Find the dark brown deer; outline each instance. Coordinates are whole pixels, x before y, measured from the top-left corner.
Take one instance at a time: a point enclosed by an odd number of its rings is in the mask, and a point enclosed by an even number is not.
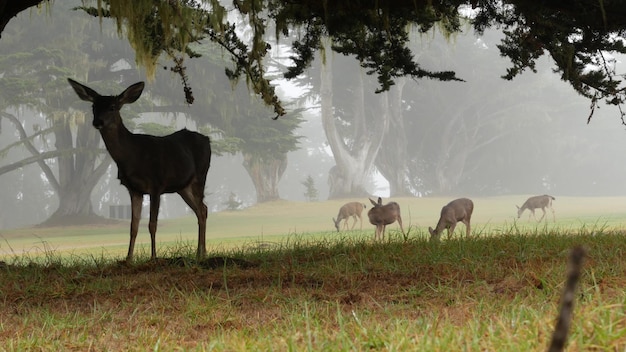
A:
[[[553,221],[555,221],[555,212],[552,206],[552,201],[556,199],[549,195],[542,195],[538,196],[534,196],[527,199],[522,206],[523,207],[516,206],[518,210],[518,220],[524,211],[524,210],[528,209],[530,212],[529,217],[529,221],[531,213],[536,220],[535,209],[540,208],[543,212],[542,217],[536,221],[540,222],[542,221],[546,214],[546,208],[550,209],[553,215]]]
[[[131,200],[132,216],[130,230],[130,242],[126,262],[132,261],[135,242],[141,215],[143,195],[148,194],[150,198],[150,209],[149,230],[151,237],[151,259],[156,259],[156,239],[157,223],[161,194],[177,192],[194,212],[198,220],[198,241],[197,256],[199,260],[207,254],[205,244],[207,208],[203,201],[206,178],[210,164],[211,154],[210,139],[206,136],[184,129],[167,136],[160,137],[142,134],[133,134],[123,124],[120,110],[123,105],[135,102],[140,96],[144,87],[144,82],[132,84],[118,96],[102,96],[92,89],[68,78],[68,80],[80,99],[91,102],[94,116],[93,126],[99,130],[107,150],[117,165],[120,182],[129,190]]]
[[[382,203],[382,198],[378,197],[378,203],[368,198],[373,206],[368,212],[368,217],[371,224],[376,226],[375,239],[384,239],[385,226],[391,224],[397,220],[404,236],[406,236],[403,228],[400,207],[397,202],[390,202],[384,205]]]
[[[354,220],[351,229],[352,230],[356,224],[357,218],[360,220],[360,227],[362,230],[362,218],[361,216],[363,209],[367,208],[365,204],[358,202],[350,202],[343,205],[339,210],[338,214],[337,219],[333,218],[332,219],[336,228],[338,233],[340,230],[340,223],[344,219],[343,228],[347,230],[348,226],[348,221],[351,216]]]
[[[471,225],[470,224],[474,206],[473,202],[467,198],[460,198],[452,201],[442,208],[440,218],[435,229],[429,226],[429,231],[431,235],[431,241],[434,240],[439,241],[441,234],[445,228],[448,230],[448,237],[450,237],[459,221],[464,223],[466,227],[466,236],[469,237],[471,229]]]

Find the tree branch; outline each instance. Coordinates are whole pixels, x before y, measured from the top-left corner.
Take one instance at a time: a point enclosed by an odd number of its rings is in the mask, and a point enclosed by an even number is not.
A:
[[[46,158],[40,158],[42,154],[37,150],[31,142],[26,132],[23,127],[18,118],[11,114],[4,112],[0,112],[0,116],[5,117],[14,124],[20,136],[20,140],[22,141],[24,145],[27,149],[33,156],[35,158],[33,162],[37,162],[42,170],[46,176],[49,182],[55,191],[59,191],[60,186],[57,179],[53,172],[50,168],[45,162]]]

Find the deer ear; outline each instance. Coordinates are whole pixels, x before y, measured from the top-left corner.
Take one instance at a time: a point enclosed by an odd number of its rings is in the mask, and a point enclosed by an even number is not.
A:
[[[130,86],[123,92],[118,96],[119,103],[123,104],[127,104],[135,102],[141,95],[144,88],[144,82],[139,82]]]
[[[94,90],[75,81],[68,77],[68,81],[76,93],[79,97],[81,99],[85,101],[94,102],[95,98],[99,97],[100,95],[95,91]]]
[[[382,205],[382,198],[380,197],[378,197],[378,205]]]
[[[378,204],[372,200],[373,199],[368,198],[373,205],[375,206]]]

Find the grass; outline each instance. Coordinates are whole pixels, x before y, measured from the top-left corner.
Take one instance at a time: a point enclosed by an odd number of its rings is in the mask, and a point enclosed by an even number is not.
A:
[[[261,204],[241,211],[213,213],[209,215],[207,222],[207,244],[210,251],[268,242],[280,242],[290,235],[310,237],[337,236],[331,218],[336,216],[339,208],[346,200],[319,202],[294,202],[280,201]],[[526,212],[518,221],[515,205],[523,203],[527,195],[515,196],[474,198],[475,209],[472,221],[474,234],[497,234],[515,227],[521,232],[550,230],[571,231],[621,228],[626,219],[626,197],[557,197],[554,203],[557,222],[539,223],[529,218]],[[0,260],[23,254],[33,257],[43,256],[50,251],[80,256],[87,255],[122,258],[127,252],[129,221],[125,220],[116,225],[43,228],[34,227],[0,231]],[[411,235],[427,233],[428,226],[435,226],[441,207],[448,202],[448,198],[402,198],[394,200],[400,204],[405,228],[411,227]],[[191,217],[159,221],[157,237],[157,248],[159,256],[164,249],[196,242],[197,227],[195,218]],[[149,235],[147,231],[147,219],[142,219],[137,240],[138,251],[149,251]],[[362,231],[352,231],[348,236],[368,237],[373,235],[374,230],[365,217]],[[392,224],[387,229],[398,229],[398,225]],[[464,229],[461,223],[457,228],[459,233]],[[362,199],[368,205],[366,211],[370,208],[369,201]]]
[[[547,349],[566,272],[566,257],[571,247],[582,244],[588,252],[576,302],[568,350],[623,350],[626,346],[626,263],[623,259],[626,247],[618,216],[603,216],[600,200],[593,208],[597,213],[592,221],[576,219],[577,208],[555,203],[559,223],[547,225],[524,221],[514,222],[505,206],[511,199],[482,199],[476,201],[476,221],[472,237],[461,236],[465,229],[435,245],[427,240],[425,228],[436,221],[436,211],[425,210],[438,200],[428,200],[426,205],[400,202],[406,223],[412,222],[412,232],[407,239],[392,229],[384,242],[372,242],[373,228],[345,233],[327,232],[333,223],[314,204],[304,212],[288,202],[213,217],[211,256],[242,259],[241,265],[194,263],[195,242],[180,235],[169,242],[159,228],[159,261],[148,261],[148,251],[140,250],[133,265],[118,264],[116,255],[81,248],[81,252],[44,247],[41,252],[17,252],[17,232],[2,234],[14,250],[0,267],[0,350],[14,351],[31,350],[143,350],[236,351],[260,350],[397,351],[411,350],[436,351],[535,351]],[[270,223],[286,219],[299,219],[309,214],[314,220],[307,226],[324,228],[317,232],[296,233],[293,226],[281,235],[267,230],[261,239],[272,246],[256,246],[261,237],[251,234],[254,218]],[[81,233],[93,231],[94,241],[115,227],[68,229],[64,245],[81,237]],[[64,238],[62,229],[29,229],[16,231],[39,231],[40,238]],[[164,229],[180,229],[193,221],[187,219],[164,223]],[[230,233],[241,233],[225,245],[218,238]],[[247,230],[227,229],[237,222]]]

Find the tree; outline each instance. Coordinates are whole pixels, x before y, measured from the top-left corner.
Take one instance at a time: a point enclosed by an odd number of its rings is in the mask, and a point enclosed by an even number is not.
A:
[[[204,56],[186,67],[191,77],[210,79],[211,84],[204,84],[195,89],[195,94],[199,97],[198,102],[190,106],[177,107],[200,124],[209,124],[219,132],[219,138],[214,138],[213,142],[219,142],[221,138],[226,137],[234,141],[227,153],[241,153],[243,157],[243,165],[254,185],[256,193],[256,200],[260,203],[280,199],[278,186],[287,166],[287,153],[298,148],[299,137],[295,132],[302,120],[298,112],[291,112],[274,123],[268,124],[270,117],[263,102],[243,87],[231,88],[229,82],[224,77],[216,77],[223,62],[219,55],[205,53]]]
[[[493,145],[506,138],[512,139],[511,135],[520,129],[520,124],[538,120],[536,109],[524,99],[524,92],[530,90],[529,86],[519,84],[513,87],[507,87],[506,82],[499,79],[493,70],[503,66],[502,60],[498,61],[495,52],[484,47],[486,42],[489,46],[497,41],[492,32],[484,34],[489,40],[476,42],[476,38],[468,33],[455,36],[454,45],[449,45],[440,34],[420,45],[423,49],[420,54],[423,61],[453,68],[468,80],[463,83],[443,84],[431,81],[407,88],[405,119],[406,126],[405,131],[414,137],[407,144],[412,153],[408,158],[412,191],[418,194],[452,195],[462,193],[473,187],[495,187],[498,183],[490,176],[500,171],[493,164],[494,155],[489,152]],[[486,89],[494,86],[503,86],[499,89]],[[500,150],[496,149],[492,152],[497,155]]]
[[[409,179],[412,193],[423,195],[492,195],[546,192],[560,194],[622,194],[624,189],[616,175],[620,175],[624,167],[611,160],[626,144],[621,143],[623,131],[611,127],[608,108],[598,112],[590,126],[570,118],[588,107],[588,102],[559,81],[559,76],[553,73],[547,58],[537,61],[537,74],[525,74],[514,83],[499,79],[498,73],[505,69],[507,61],[499,57],[497,46],[503,34],[495,30],[488,30],[480,37],[467,33],[456,35],[450,43],[438,33],[413,44],[423,61],[436,68],[442,66],[451,68],[467,81],[462,83],[445,83],[433,81],[423,81],[418,84],[406,84],[404,91],[404,130],[407,136]]]
[[[408,178],[408,168],[407,164],[409,159],[407,136],[407,131],[404,121],[404,110],[403,89],[406,83],[406,79],[398,79],[393,87],[389,90],[388,109],[386,114],[389,118],[389,126],[384,137],[384,141],[375,159],[375,164],[378,170],[386,179],[389,183],[391,197],[399,197],[411,195]]]
[[[26,0],[22,1],[4,0],[0,0],[0,37],[5,28],[10,20],[16,16],[21,12],[32,7],[40,5],[45,0]]]
[[[0,120],[9,121],[20,133],[20,142],[9,147],[5,153],[23,144],[32,154],[28,158],[10,162],[0,168],[0,174],[15,170],[31,163],[36,163],[59,198],[58,208],[46,223],[51,224],[66,221],[95,221],[95,215],[92,205],[92,191],[111,163],[97,132],[91,125],[90,115],[83,115],[84,107],[68,110],[73,103],[80,104],[68,88],[65,77],[75,77],[91,84],[102,78],[109,84],[95,83],[104,92],[118,91],[119,87],[111,78],[118,77],[122,85],[138,81],[138,71],[129,64],[132,51],[110,31],[110,26],[75,19],[71,24],[78,29],[69,39],[43,35],[44,30],[31,25],[28,31],[6,31],[2,45],[13,53],[0,57],[0,68],[4,75],[1,81],[0,104],[3,110]],[[216,153],[243,151],[249,153],[256,164],[249,168],[251,173],[266,167],[266,174],[277,175],[267,183],[263,173],[256,184],[262,193],[266,185],[270,190],[264,200],[278,198],[277,184],[283,171],[273,173],[274,164],[258,160],[258,154],[267,159],[277,152],[278,160],[286,160],[286,153],[296,147],[298,138],[292,133],[300,120],[295,116],[281,119],[280,123],[271,125],[263,123],[268,115],[261,104],[244,89],[239,89],[240,96],[234,96],[226,79],[220,76],[223,94],[211,92],[215,87],[211,80],[215,75],[209,73],[211,69],[223,67],[223,59],[218,55],[207,55],[188,70],[206,83],[206,101],[191,108],[166,97],[176,85],[162,83],[150,87],[144,103],[136,107],[125,108],[130,119],[138,116],[132,109],[145,111],[148,98],[160,104],[151,111],[175,114],[184,113],[209,133],[222,132],[213,142]],[[22,109],[26,104],[49,118],[43,122],[46,126],[33,135],[27,135],[20,123],[20,116],[9,113],[6,108]],[[46,139],[48,145],[36,146],[30,141],[37,136]],[[169,72],[160,70],[158,74],[159,82],[168,82]],[[258,116],[255,130],[241,125],[251,126],[250,114]],[[245,114],[237,119],[222,118],[221,110],[227,116]],[[41,40],[40,47],[36,51],[28,47]],[[19,36],[32,35],[38,31],[35,41]],[[65,24],[69,22],[55,16],[53,22]],[[155,133],[154,129],[146,131],[146,124],[138,127],[148,133]],[[56,43],[57,49],[46,47],[48,43]],[[15,60],[20,60],[21,66],[14,65]],[[109,67],[116,67],[117,72],[111,72]],[[60,11],[60,15],[67,17],[68,13]],[[135,124],[127,120],[131,129]],[[100,37],[99,41],[93,41],[94,36]],[[224,130],[229,130],[230,135],[224,135]],[[109,48],[102,53],[103,46]],[[209,124],[217,127],[207,128]]]
[[[315,186],[315,182],[312,176],[308,175],[306,179],[302,183],[303,186],[305,186],[305,190],[304,195],[307,201],[311,202],[313,201],[317,201],[318,199],[318,191],[316,187]]]
[[[227,22],[227,9],[216,0],[205,0],[204,6],[208,11],[199,11],[200,5],[193,1],[110,0],[97,2],[101,8],[84,7],[90,13],[114,18],[137,52],[138,61],[152,73],[160,55],[164,53],[179,60],[188,52],[188,44],[204,36],[221,46],[231,57],[233,68],[227,70],[227,75],[235,81],[244,76],[254,92],[262,97],[266,104],[273,106],[277,116],[285,112],[265,74],[264,60],[271,47],[264,36],[270,23],[276,34],[289,38],[292,33],[300,33],[300,39],[293,41],[293,65],[284,75],[288,78],[294,78],[308,68],[324,36],[333,37],[335,51],[355,57],[368,72],[377,76],[380,91],[388,90],[398,76],[427,77],[445,80],[456,79],[452,71],[435,72],[423,68],[408,47],[407,28],[416,28],[424,34],[436,25],[446,28],[446,32],[455,33],[460,30],[460,9],[474,11],[472,25],[479,34],[489,27],[504,27],[506,35],[499,47],[502,55],[510,59],[512,65],[503,78],[511,79],[526,69],[533,70],[537,59],[547,53],[562,76],[574,89],[592,101],[591,116],[601,101],[621,107],[626,97],[625,85],[615,70],[609,54],[626,52],[622,39],[626,30],[626,9],[619,1],[601,2],[594,0],[576,0],[565,6],[558,0],[538,2],[531,0],[458,0],[442,2],[420,1],[384,1],[358,2],[348,1],[318,2],[313,1],[297,2],[278,0],[247,0],[235,2],[233,10],[246,18],[253,33],[247,41],[239,37],[236,25]],[[16,4],[3,0],[0,5],[6,12],[0,13],[0,31],[16,13],[42,2],[37,0]],[[187,100],[193,101],[191,87],[186,84],[183,66],[177,63],[176,67],[181,76]]]
[[[100,55],[100,60],[89,61],[89,54],[99,50],[99,46],[86,41],[89,36],[100,32],[99,26],[86,21],[74,20],[72,24],[76,30],[71,37],[63,39],[42,34],[55,32],[44,30],[43,23],[40,28],[31,25],[28,31],[11,31],[9,37],[5,36],[3,43],[11,48],[11,54],[3,56],[0,61],[4,77],[0,103],[3,111],[2,116],[11,122],[19,133],[21,143],[31,152],[31,157],[2,167],[0,172],[7,172],[30,163],[37,163],[49,184],[58,196],[59,201],[57,209],[48,220],[48,223],[58,223],[69,217],[74,222],[76,217],[91,219],[95,217],[91,201],[91,192],[110,164],[110,160],[100,147],[100,138],[81,112],[71,112],[68,108],[75,99],[69,93],[63,77],[78,74],[97,76],[106,64],[106,59],[111,64],[119,59],[119,51],[114,50],[115,43],[109,43],[108,56]],[[35,146],[16,116],[5,110],[12,107],[18,109],[28,106],[46,117],[47,128],[40,129],[36,134],[54,146],[54,150],[43,151]],[[34,43],[39,43],[37,50],[31,50]],[[13,65],[18,58],[20,62],[19,66]],[[58,172],[52,171],[56,165]]]
[[[234,192],[230,192],[230,194],[228,200],[222,203],[222,205],[226,206],[226,210],[231,211],[239,210],[244,202],[239,201],[238,198]]]
[[[329,173],[329,199],[359,196],[366,196],[365,181],[371,170],[375,156],[382,142],[382,138],[388,126],[386,118],[378,120],[381,126],[367,126],[364,106],[365,102],[363,81],[360,73],[356,73],[356,84],[352,87],[344,90],[343,93],[350,93],[348,99],[342,99],[343,102],[349,102],[352,108],[346,108],[342,113],[334,108],[336,99],[333,84],[333,58],[326,58],[321,70],[320,98],[323,127],[336,163]],[[339,128],[343,124],[342,132]],[[344,138],[347,134],[349,138]]]

